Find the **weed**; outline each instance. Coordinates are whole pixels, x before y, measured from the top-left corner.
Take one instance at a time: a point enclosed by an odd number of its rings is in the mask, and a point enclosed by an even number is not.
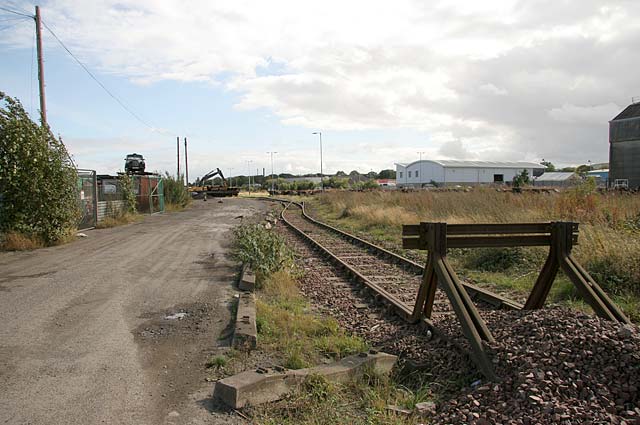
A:
[[[184,177],[182,174],[178,180],[168,172],[165,172],[165,176],[163,176],[163,191],[165,203],[165,210],[172,211],[181,210],[191,202],[191,198],[184,184]]]
[[[205,364],[206,368],[211,368],[215,367],[217,370],[226,366],[228,361],[226,357],[221,355],[217,355],[209,359]]]
[[[31,250],[41,248],[45,246],[44,241],[37,236],[33,235],[28,235],[18,232],[12,231],[0,236],[0,249],[6,251],[16,251]]]
[[[250,265],[256,273],[258,287],[266,276],[284,268],[293,266],[293,253],[286,243],[283,237],[276,233],[267,229],[261,225],[257,224],[246,224],[238,227],[234,230],[237,256],[241,261]]]
[[[131,213],[125,212],[126,213],[119,214],[114,217],[106,217],[101,221],[97,224],[96,228],[100,229],[116,227],[119,226],[133,223],[142,220],[143,216],[139,214],[135,213]]]

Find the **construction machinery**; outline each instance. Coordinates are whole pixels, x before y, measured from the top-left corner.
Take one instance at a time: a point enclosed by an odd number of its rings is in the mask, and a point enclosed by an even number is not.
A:
[[[141,154],[134,153],[132,154],[128,154],[125,159],[125,172],[128,174],[145,174],[145,160]]]
[[[240,190],[238,187],[230,187],[227,182],[227,180],[220,169],[216,168],[195,181],[194,185],[189,187],[188,190],[192,195],[193,198],[206,200],[209,197],[222,197],[237,196]],[[212,182],[215,177],[219,177],[221,181],[221,184],[217,185],[206,184]]]

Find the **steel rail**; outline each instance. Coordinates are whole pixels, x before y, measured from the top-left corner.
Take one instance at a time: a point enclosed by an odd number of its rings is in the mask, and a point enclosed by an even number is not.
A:
[[[378,302],[382,301],[388,305],[396,314],[407,322],[420,326],[421,329],[430,331],[432,336],[436,336],[440,339],[449,342],[474,363],[481,372],[490,379],[494,379],[495,376],[490,364],[487,368],[487,357],[475,355],[457,340],[438,328],[431,319],[424,317],[417,320],[413,318],[413,309],[359,272],[353,267],[346,263],[315,239],[287,219],[285,213],[292,204],[300,208],[304,216],[308,219],[310,218],[305,214],[303,204],[284,200],[277,200],[285,204],[281,212],[280,216],[284,223],[319,250],[323,254],[329,258],[358,283],[363,285],[375,294],[374,300]],[[366,246],[376,246],[364,241],[363,241]],[[468,340],[472,345],[472,341]]]
[[[303,217],[307,220],[319,226],[329,230],[335,233],[357,245],[363,246],[369,250],[374,252],[381,256],[387,257],[397,264],[403,266],[416,273],[424,273],[424,266],[400,255],[337,228],[321,221],[315,219],[307,214],[304,203],[277,198],[266,198],[261,199],[279,202],[285,204],[293,204],[301,208]],[[497,308],[512,310],[523,310],[523,305],[486,289],[477,286],[466,282],[462,282],[463,286],[473,300],[479,300]],[[305,233],[304,237],[309,237]]]

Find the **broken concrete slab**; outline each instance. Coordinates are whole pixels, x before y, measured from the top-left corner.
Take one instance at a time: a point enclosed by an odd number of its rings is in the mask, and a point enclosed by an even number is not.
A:
[[[240,290],[254,292],[256,284],[256,279],[255,275],[250,267],[247,264],[243,265],[239,281],[238,286]]]
[[[303,383],[309,375],[320,375],[333,382],[346,382],[362,375],[365,370],[373,369],[378,373],[385,374],[389,373],[397,360],[396,356],[371,350],[371,352],[347,357],[337,362],[305,369],[277,371],[269,369],[260,368],[255,371],[246,371],[216,382],[213,395],[229,406],[236,409],[241,408],[248,404],[257,405],[278,400],[291,390]]]
[[[256,348],[257,342],[256,311],[256,305],[254,293],[249,292],[245,292],[239,295],[236,317],[235,328],[232,343],[233,348],[244,350],[251,350]]]

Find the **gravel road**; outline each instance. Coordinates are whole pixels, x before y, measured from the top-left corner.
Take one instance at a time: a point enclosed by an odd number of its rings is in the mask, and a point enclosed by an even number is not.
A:
[[[229,257],[230,231],[233,226],[266,208],[263,202],[227,198],[222,202],[196,202],[192,208],[182,212],[146,217],[142,222],[110,229],[86,231],[86,237],[67,245],[28,252],[0,253],[0,424],[165,424],[234,423],[234,417],[211,411],[211,384],[204,381],[204,362],[224,341],[230,326],[230,309],[237,266]],[[176,313],[186,313],[182,319],[165,318]]]

